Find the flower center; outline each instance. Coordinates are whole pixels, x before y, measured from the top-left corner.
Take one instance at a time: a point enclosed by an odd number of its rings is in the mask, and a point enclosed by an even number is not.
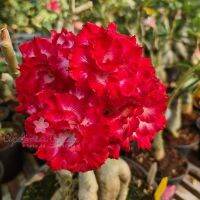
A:
[[[50,74],[46,74],[45,76],[44,74],[44,83],[47,84],[51,83],[56,79],[54,77],[49,75]]]
[[[109,53],[105,54],[104,58],[103,56],[103,61],[102,61],[104,64],[108,62],[113,60],[113,54],[111,52],[107,52]]]
[[[62,146],[66,143],[66,144],[68,148],[74,145],[76,141],[76,139],[74,135],[75,134],[67,133],[62,133],[57,136],[59,137],[56,137],[55,142],[55,147],[58,148]]]
[[[74,42],[70,40],[69,39],[67,46],[67,48],[72,48],[74,44]]]
[[[46,123],[43,117],[40,117],[39,120],[34,121],[33,123],[35,126],[35,132],[37,133],[42,132],[40,133],[45,133],[47,127],[48,128],[49,127],[49,123],[47,121]]]

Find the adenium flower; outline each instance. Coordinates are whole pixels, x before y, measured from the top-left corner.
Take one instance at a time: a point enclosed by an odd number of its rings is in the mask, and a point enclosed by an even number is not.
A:
[[[144,25],[151,28],[155,29],[156,27],[156,20],[155,16],[151,16],[147,17],[147,18],[143,20]]]
[[[59,13],[57,12],[60,12],[61,8],[60,7],[59,1],[57,0],[51,0],[46,4],[46,8],[51,11]]]
[[[105,29],[92,23],[87,23],[77,35],[75,35],[63,29],[61,33],[52,30],[50,38],[36,38],[31,41],[23,43],[20,47],[23,59],[20,68],[21,75],[17,78],[16,82],[19,104],[18,110],[30,115],[26,120],[25,125],[26,133],[23,140],[25,146],[33,147],[37,150],[36,155],[40,158],[46,160],[49,165],[55,170],[62,169],[67,169],[73,171],[85,171],[98,168],[108,157],[113,158],[118,158],[120,154],[120,149],[129,150],[131,141],[136,141],[141,148],[151,148],[151,142],[158,131],[162,130],[165,126],[166,92],[164,85],[157,78],[150,59],[145,57],[141,48],[137,43],[135,37],[121,34],[116,31],[116,26],[112,23]]]
[[[108,142],[109,134],[102,122],[102,116],[96,104],[94,107],[92,103],[93,97],[88,98],[87,101],[83,98],[78,99],[75,95],[66,93],[56,93],[53,91],[43,91],[38,96],[39,100],[44,108],[39,112],[28,117],[26,121],[25,126],[27,133],[24,139],[24,145],[31,146],[37,148],[36,155],[40,158],[46,160],[49,165],[55,170],[63,169],[67,169],[71,171],[80,171],[91,170],[100,166],[108,156]]]
[[[109,112],[109,117],[108,117],[111,130],[114,132],[112,125],[115,129],[114,137],[120,133],[120,138],[124,141],[136,140],[141,148],[148,148],[151,146],[151,142],[157,131],[163,129],[165,122],[164,114],[166,106],[166,94],[164,85],[156,78],[154,69],[149,58],[143,57],[142,49],[136,42],[136,37],[124,35],[117,32],[115,24],[110,24],[107,29],[88,23],[76,37],[76,44],[72,51],[70,62],[70,76],[76,81],[77,85],[85,85],[93,91],[99,96],[104,96],[109,104],[107,109]],[[113,125],[112,121],[116,121]],[[123,139],[125,135],[126,140]]]
[[[75,36],[70,32],[63,29],[61,33],[57,33],[54,31],[51,32],[51,38],[41,38],[39,37],[27,42],[23,43],[19,48],[21,52],[22,56],[22,63],[20,67],[20,76],[16,80],[18,99],[20,104],[18,107],[18,111],[23,112],[30,114],[35,113],[37,108],[39,105],[36,99],[36,94],[42,90],[49,89],[62,92],[65,91],[72,87],[73,83],[72,79],[69,76],[69,55],[74,43]]]

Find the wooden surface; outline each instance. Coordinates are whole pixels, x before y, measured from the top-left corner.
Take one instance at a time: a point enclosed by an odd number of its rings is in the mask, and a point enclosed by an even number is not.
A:
[[[177,187],[176,194],[175,192],[174,200],[200,200],[200,168],[199,168],[194,165],[190,163],[189,166],[189,172],[185,176],[181,182]]]

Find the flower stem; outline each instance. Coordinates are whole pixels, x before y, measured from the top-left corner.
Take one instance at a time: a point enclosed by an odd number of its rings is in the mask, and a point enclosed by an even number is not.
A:
[[[9,69],[13,77],[16,77],[18,74],[18,65],[16,57],[12,44],[11,40],[7,27],[7,25],[4,25],[0,26],[0,46],[5,57],[7,63],[9,67]]]
[[[154,155],[156,159],[156,160],[160,161],[161,160],[165,157],[165,150],[163,138],[163,134],[162,133],[158,133],[154,140]]]

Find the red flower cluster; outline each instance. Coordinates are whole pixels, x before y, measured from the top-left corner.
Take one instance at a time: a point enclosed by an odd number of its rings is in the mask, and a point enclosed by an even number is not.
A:
[[[157,132],[163,129],[165,122],[164,114],[166,107],[166,103],[167,97],[164,85],[156,78],[154,69],[149,58],[143,56],[142,49],[136,42],[136,38],[118,33],[114,23],[110,24],[107,29],[103,28],[91,23],[87,23],[77,36],[65,30],[60,33],[53,31],[50,38],[36,38],[21,45],[20,49],[23,57],[23,61],[20,67],[21,76],[16,79],[16,86],[20,105],[17,110],[30,114],[25,123],[26,134],[23,141],[24,145],[37,148],[37,157],[45,160],[54,170],[63,169],[67,169],[73,171],[85,171],[97,168],[108,158],[118,158],[121,149],[130,150],[130,142],[136,141],[141,148],[150,148],[152,140]]]
[[[59,13],[57,12],[60,12],[61,8],[60,7],[59,1],[57,0],[51,0],[46,4],[46,8],[51,11]]]

